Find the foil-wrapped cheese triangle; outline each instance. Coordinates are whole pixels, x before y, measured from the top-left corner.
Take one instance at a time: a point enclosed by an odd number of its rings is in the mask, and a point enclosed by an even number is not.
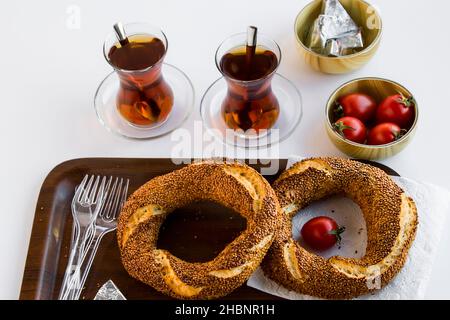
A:
[[[353,53],[355,48],[361,48],[364,46],[361,29],[353,20],[343,6],[338,0],[323,0],[322,8],[322,12],[313,24],[308,35],[307,42],[307,46],[314,51],[320,54],[328,56],[333,56],[337,57]]]
[[[95,300],[127,300],[117,287],[112,280],[108,280],[99,290],[96,295],[94,299]]]

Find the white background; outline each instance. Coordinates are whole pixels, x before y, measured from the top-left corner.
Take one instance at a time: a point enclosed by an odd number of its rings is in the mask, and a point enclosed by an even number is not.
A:
[[[302,92],[304,103],[304,116],[302,122],[293,135],[279,146],[281,158],[294,153],[307,156],[341,155],[327,138],[323,124],[324,105],[331,92],[344,82],[362,76],[381,76],[400,82],[414,93],[421,107],[420,126],[415,139],[403,153],[384,162],[407,177],[430,182],[450,188],[448,126],[450,120],[449,89],[450,60],[449,23],[450,2],[446,0],[372,0],[380,10],[384,24],[384,34],[379,52],[367,67],[357,72],[341,76],[323,75],[310,70],[299,57],[293,31],[294,16],[307,4],[306,0],[251,1],[237,0],[215,1],[210,0],[82,1],[22,1],[5,1],[0,11],[1,36],[0,55],[0,137],[2,153],[0,159],[1,184],[0,198],[0,298],[18,299],[37,197],[41,184],[49,171],[60,162],[78,157],[170,157],[172,144],[169,136],[155,140],[142,142],[126,140],[108,133],[97,121],[93,107],[93,97],[98,84],[111,70],[102,55],[102,42],[115,21],[147,21],[162,27],[169,39],[169,50],[166,61],[180,67],[192,78],[196,93],[196,102],[193,114],[184,127],[191,128],[194,120],[199,118],[199,100],[206,89],[219,75],[214,63],[214,52],[221,40],[234,33],[244,31],[247,25],[254,24],[281,45],[283,58],[279,72],[294,82]],[[450,298],[448,271],[450,267],[450,233],[446,232],[442,241],[426,298]],[[80,30],[67,28],[67,7],[77,5],[81,10]]]

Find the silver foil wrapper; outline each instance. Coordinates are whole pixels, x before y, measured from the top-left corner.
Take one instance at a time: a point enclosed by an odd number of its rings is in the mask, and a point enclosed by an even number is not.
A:
[[[328,56],[341,56],[353,53],[355,48],[362,48],[364,44],[360,27],[356,24],[338,0],[323,0],[322,12],[316,20],[310,30],[307,41],[308,47],[317,53]]]
[[[96,295],[94,299],[95,300],[127,300],[117,287],[112,280],[108,280],[99,290]]]

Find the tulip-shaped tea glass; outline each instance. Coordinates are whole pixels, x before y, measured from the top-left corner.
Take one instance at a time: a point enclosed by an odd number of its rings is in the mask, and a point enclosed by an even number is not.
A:
[[[229,144],[242,147],[256,147],[267,146],[280,141],[290,135],[300,121],[302,112],[301,98],[299,92],[291,82],[276,73],[281,61],[281,50],[277,43],[264,35],[259,34],[257,38],[257,45],[251,49],[247,45],[248,33],[240,33],[232,36],[225,40],[217,49],[215,59],[216,65],[223,77],[213,83],[203,97],[201,104],[201,113],[205,126],[217,137]]]
[[[257,132],[261,130],[272,128],[279,116],[279,103],[272,90],[271,84],[273,76],[278,68],[281,58],[281,52],[279,46],[273,41],[265,37],[260,36],[258,45],[254,48],[247,50],[247,45],[243,45],[243,35],[239,34],[231,37],[223,42],[217,50],[215,59],[217,67],[224,77],[227,83],[228,89],[227,94],[222,104],[222,114],[226,123],[229,128],[246,130],[253,129]]]
[[[159,28],[143,23],[124,24],[125,38],[118,41],[116,33],[112,33],[107,36],[103,48],[104,57],[114,70],[104,81],[97,92],[95,102],[97,113],[101,121],[105,126],[113,131],[128,137],[141,139],[157,137],[170,132],[181,125],[189,114],[193,103],[193,89],[188,77],[178,69],[163,62],[168,48],[168,42],[166,36]]]

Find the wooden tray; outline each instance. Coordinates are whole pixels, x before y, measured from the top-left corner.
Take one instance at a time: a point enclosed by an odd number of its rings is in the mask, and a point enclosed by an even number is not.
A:
[[[67,260],[69,250],[72,222],[70,205],[77,185],[86,174],[110,175],[130,178],[129,195],[149,179],[181,168],[168,159],[85,158],[64,162],[51,171],[43,183],[38,200],[21,290],[20,299],[57,299]],[[196,259],[207,260],[213,257],[245,227],[245,220],[236,214],[227,209],[212,203],[195,204],[169,215],[161,230],[158,246],[168,250],[181,258],[191,261]],[[127,299],[149,299],[156,300],[169,298],[127,275],[121,263],[114,232],[104,237],[101,243],[82,294],[82,299],[92,299],[98,290],[107,280],[112,279]],[[223,299],[246,300],[276,299],[274,297],[244,285]],[[389,174],[398,175],[394,170],[375,163]],[[280,160],[280,172],[285,169],[288,160]],[[275,175],[265,177],[271,182],[279,175]],[[251,165],[259,170],[262,165]]]

